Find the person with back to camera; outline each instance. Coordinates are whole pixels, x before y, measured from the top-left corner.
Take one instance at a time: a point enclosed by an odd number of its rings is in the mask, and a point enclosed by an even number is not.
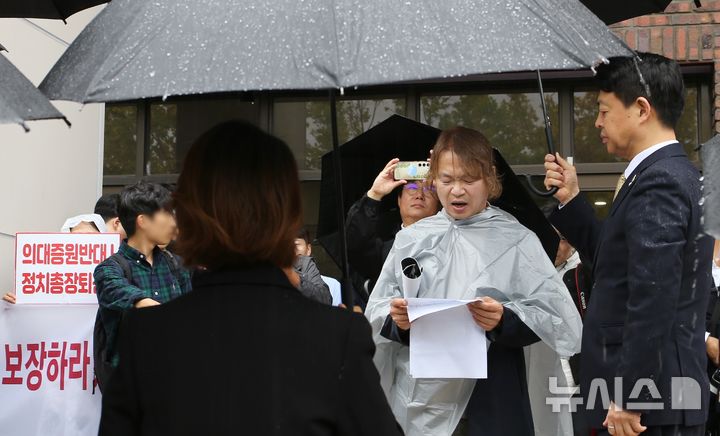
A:
[[[309,435],[378,436],[402,434],[383,395],[372,359],[374,348],[368,323],[361,315],[319,303],[303,296],[297,288],[299,279],[292,266],[296,256],[294,242],[302,220],[300,189],[297,166],[288,145],[244,121],[223,122],[201,136],[190,149],[178,181],[174,205],[180,230],[176,248],[188,266],[200,267],[193,277],[193,292],[163,305],[129,312],[121,325],[120,363],[104,394],[100,436],[165,435]]]

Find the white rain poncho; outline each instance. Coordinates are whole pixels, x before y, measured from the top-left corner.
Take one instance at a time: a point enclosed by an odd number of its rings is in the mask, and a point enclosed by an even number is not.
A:
[[[536,236],[513,217],[500,209],[490,206],[482,212],[466,220],[455,220],[443,211],[403,229],[398,233],[367,306],[366,315],[370,322],[376,347],[375,362],[381,377],[381,382],[393,411],[407,435],[451,435],[463,414],[475,385],[475,379],[414,379],[409,376],[409,348],[381,336],[380,331],[389,312],[391,299],[412,297],[429,298],[470,299],[488,296],[498,301],[511,310],[541,339],[561,356],[568,357],[579,352],[582,325],[580,316],[565,287]],[[401,260],[414,257],[423,269],[420,286],[415,295],[407,294],[402,288]]]
[[[561,394],[560,391],[551,392],[549,378],[554,376],[557,381],[557,386],[564,388],[570,387],[574,390],[578,389],[571,372],[570,365],[567,359],[561,359],[559,355],[543,342],[539,342],[525,347],[525,356],[528,391],[535,430],[535,436],[572,436],[574,431],[571,413],[569,407],[563,406],[560,411],[554,411],[555,404],[547,404],[546,399],[552,397],[569,399],[570,394],[566,393]],[[573,270],[581,263],[579,255],[576,251],[567,261],[556,269],[560,278],[564,276],[566,272]],[[563,392],[569,391],[563,388]]]

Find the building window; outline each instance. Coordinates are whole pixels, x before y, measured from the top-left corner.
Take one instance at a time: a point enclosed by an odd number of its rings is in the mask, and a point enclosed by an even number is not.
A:
[[[175,174],[180,172],[180,162],[178,157],[177,134],[178,130],[177,119],[177,104],[170,104],[159,103],[150,105],[150,125],[148,151],[148,155],[146,160],[144,174],[146,175],[161,174]]]
[[[597,115],[597,92],[580,91],[574,93],[574,129],[573,133],[574,143],[574,158],[576,163],[598,163],[621,162],[620,158],[616,158],[608,153],[606,147],[599,141],[599,131],[595,126]],[[691,82],[686,84],[687,92],[683,114],[676,127],[677,139],[683,144],[690,159],[698,162],[698,153],[694,150],[701,142],[699,125],[701,125],[698,94],[699,84]]]
[[[107,105],[105,112],[104,147],[104,153],[103,170],[105,175],[113,176],[120,175],[133,175],[136,171],[137,147],[137,105]]]
[[[106,186],[120,186],[132,183],[143,178],[154,181],[168,183],[174,182],[181,170],[185,155],[192,144],[203,132],[224,121],[239,119],[258,125],[260,120],[259,105],[250,96],[236,95],[227,97],[200,97],[169,102],[153,101],[144,101],[132,105],[122,104],[115,105],[111,104],[106,105],[106,119],[104,153],[104,173]]]
[[[583,193],[594,209],[598,218],[603,219],[608,216],[614,195],[614,191],[587,191]]]
[[[600,163],[621,162],[621,160],[609,154],[600,140],[600,131],[595,127],[595,123],[598,113],[597,92],[586,92],[582,91],[574,93],[573,106],[574,123],[573,136],[573,157],[575,163]]]
[[[319,177],[322,156],[332,149],[330,106],[328,98],[310,100],[286,99],[275,99],[273,106],[272,132],[287,143],[295,154],[301,174],[310,179]],[[365,99],[345,99],[337,101],[338,136],[341,145],[395,114],[406,115],[405,97],[399,98]]]
[[[511,165],[528,164],[541,164],[547,151],[547,144],[540,98],[538,93],[511,93],[507,94],[480,94],[425,96],[421,97],[421,122],[443,129],[458,125],[469,127],[480,131],[486,136],[492,145],[500,150],[503,156]],[[553,137],[558,138],[558,92],[547,92],[544,97],[553,128]]]
[[[684,145],[686,153],[692,161],[699,161],[699,155],[696,149],[703,141],[701,138],[699,126],[701,125],[699,118],[699,101],[698,96],[699,92],[698,85],[691,83],[687,88],[684,110],[676,128],[677,139]]]
[[[225,120],[243,119],[268,130],[288,143],[297,158],[305,201],[306,223],[312,226],[316,218],[322,155],[331,150],[329,102],[325,93],[297,93],[240,93],[217,96],[202,96],[106,105],[104,185],[110,190],[144,179],[171,184],[176,180],[189,147],[204,131]],[[518,174],[535,174],[538,187],[544,171],[542,165],[546,144],[540,101],[532,73],[525,77],[504,82],[456,82],[441,84],[434,83],[372,88],[359,91],[351,90],[338,101],[339,141],[344,143],[394,114],[400,114],[440,128],[463,125],[480,130],[502,153]],[[596,94],[591,90],[587,77],[548,80],[546,100],[553,128],[553,136],[557,151],[575,158],[581,184],[587,191],[600,192],[614,189],[617,177],[626,164],[607,154],[594,125],[597,112]],[[684,113],[677,127],[678,138],[685,146],[691,159],[697,161],[696,146],[712,136],[712,67],[707,65],[686,66],[687,98]]]

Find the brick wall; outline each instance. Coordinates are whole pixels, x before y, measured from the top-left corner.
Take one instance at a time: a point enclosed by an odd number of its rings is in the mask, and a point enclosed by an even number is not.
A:
[[[720,133],[720,0],[701,0],[702,8],[696,8],[693,0],[674,0],[663,13],[638,17],[610,26],[614,33],[624,40],[631,48],[641,51],[657,53],[684,63],[700,62],[713,63],[714,67],[714,119],[715,131]]]

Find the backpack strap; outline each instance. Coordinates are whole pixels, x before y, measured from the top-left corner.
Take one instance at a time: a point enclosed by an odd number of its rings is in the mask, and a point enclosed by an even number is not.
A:
[[[182,283],[181,278],[181,267],[176,256],[172,253],[164,249],[161,250],[161,251],[165,257],[169,265],[172,274],[176,280],[179,287]]]
[[[116,253],[111,256],[108,259],[117,264],[122,270],[125,277],[129,283],[133,284],[132,268],[128,259],[120,253]],[[181,284],[181,269],[177,257],[171,253],[165,250],[160,250],[168,263],[171,273],[176,280],[179,287]]]
[[[132,269],[130,264],[127,258],[120,253],[116,253],[111,256],[108,259],[115,263],[120,267],[123,272],[124,276],[128,281],[131,285],[133,281]]]

